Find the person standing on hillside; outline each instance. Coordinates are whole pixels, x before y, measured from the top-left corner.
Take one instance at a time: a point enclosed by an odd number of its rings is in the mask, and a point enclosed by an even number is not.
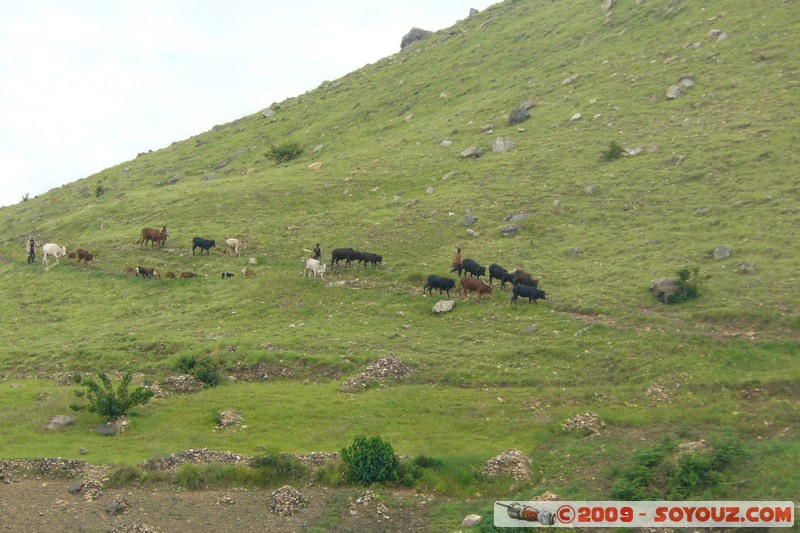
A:
[[[460,273],[462,266],[462,261],[461,248],[459,247],[458,246],[456,254],[454,256],[453,265],[452,263],[453,269],[453,271],[458,270],[460,275]]]
[[[318,243],[317,242],[312,252],[312,256],[311,257],[312,259],[321,260],[321,253],[320,244]]]
[[[35,240],[33,236],[31,236],[27,244],[26,249],[28,253],[28,258],[27,263],[30,264],[35,263],[36,257],[36,244]]]

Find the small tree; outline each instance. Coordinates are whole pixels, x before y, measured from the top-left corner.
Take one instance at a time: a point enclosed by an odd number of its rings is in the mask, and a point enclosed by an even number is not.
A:
[[[87,390],[76,390],[75,395],[79,398],[86,397],[89,403],[85,405],[74,404],[69,407],[76,411],[85,410],[92,413],[96,413],[108,420],[112,420],[124,415],[134,406],[146,404],[153,395],[153,391],[137,387],[131,394],[127,391],[132,378],[131,373],[125,373],[115,392],[110,380],[106,374],[101,372],[97,374],[100,384],[87,377],[82,378],[79,384]]]
[[[618,159],[622,157],[624,150],[622,146],[618,143],[616,141],[612,141],[609,145],[608,149],[602,152],[602,156],[605,161],[613,161]]]
[[[368,484],[378,482],[398,479],[398,464],[391,445],[379,437],[368,438],[360,435],[355,437],[353,444],[349,447],[342,449],[341,456],[346,466],[345,473],[345,478],[348,482]]]

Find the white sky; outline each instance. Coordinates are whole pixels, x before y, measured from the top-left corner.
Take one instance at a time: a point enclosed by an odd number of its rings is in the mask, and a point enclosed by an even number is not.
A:
[[[24,194],[34,197],[60,185],[81,179],[147,151],[161,148],[305,92],[399,51],[402,38],[413,26],[437,32],[468,16],[471,7],[482,11],[498,0],[407,0],[388,2],[377,0],[311,0],[301,1],[237,0],[22,0],[3,3],[0,35],[0,207],[18,203]]]

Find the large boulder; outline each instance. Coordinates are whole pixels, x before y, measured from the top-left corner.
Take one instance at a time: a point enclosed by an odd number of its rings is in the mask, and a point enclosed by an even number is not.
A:
[[[652,281],[649,290],[657,299],[663,303],[670,303],[675,295],[683,291],[683,287],[678,280],[667,278],[661,278]]]
[[[401,50],[414,42],[422,40],[430,36],[433,32],[419,28],[414,27],[401,39]]]
[[[456,302],[453,300],[440,300],[434,305],[432,309],[433,313],[437,314],[441,314],[446,313],[452,311],[455,306]]]
[[[46,429],[51,430],[57,430],[62,428],[68,426],[75,424],[76,418],[72,416],[68,415],[57,415],[48,419],[48,421],[46,425]]]

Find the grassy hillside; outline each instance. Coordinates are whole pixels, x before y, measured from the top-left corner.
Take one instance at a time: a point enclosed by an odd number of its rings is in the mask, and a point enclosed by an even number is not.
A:
[[[129,462],[200,445],[252,454],[266,446],[289,452],[337,451],[359,433],[383,435],[402,453],[448,457],[474,466],[510,447],[533,457],[539,473],[523,490],[550,490],[568,497],[606,499],[626,454],[669,438],[682,442],[725,436],[740,439],[748,455],[717,495],[741,499],[796,499],[800,494],[797,435],[800,337],[797,234],[800,227],[797,174],[798,6],[792,2],[620,2],[608,19],[594,3],[526,1],[502,2],[388,58],[268,108],[131,160],[0,211],[0,305],[6,341],[0,351],[1,457],[75,456],[86,442],[93,462]],[[126,437],[111,441],[89,433],[99,420],[83,413],[77,427],[55,436],[41,428],[48,417],[68,409],[73,389],[52,386],[54,372],[135,371],[154,381],[173,374],[179,357],[212,357],[230,373],[255,366],[271,376],[267,382],[228,382],[190,397],[167,397],[144,406]],[[468,258],[534,272],[548,298],[537,305],[514,305],[498,285],[485,303],[460,300],[452,313],[435,317],[421,289],[428,274],[446,275],[457,245]],[[331,248],[347,246],[383,254],[384,265],[329,271],[324,281],[302,277],[303,264],[316,241],[328,260]],[[387,353],[396,355],[413,370],[404,381],[348,397],[337,385]],[[27,236],[94,252],[92,265],[80,268],[64,260],[48,270],[24,264]],[[674,276],[681,267],[700,268],[700,297],[667,307],[648,294],[651,279]],[[591,410],[607,425],[602,435],[584,440],[560,429],[564,419]],[[198,280],[147,280],[123,275],[125,264],[200,273]],[[214,412],[227,407],[243,411],[248,430],[230,434],[213,432]],[[170,236],[164,249],[139,249],[140,229],[167,225]],[[304,148],[302,157],[279,166],[265,156],[270,146],[296,142]],[[224,239],[233,235],[248,242],[241,258],[223,257]],[[218,241],[210,256],[190,254],[194,235]],[[528,121],[509,126],[508,114],[526,101],[533,101]],[[219,279],[223,269],[238,273],[253,258],[256,278]],[[525,212],[516,236],[504,237],[505,216]],[[696,84],[672,101],[665,92],[683,76]],[[609,161],[602,156],[614,143],[641,152]],[[517,143],[504,154],[490,150],[498,136]],[[461,218],[468,209],[478,218],[471,238]],[[470,145],[487,150],[481,158],[460,156]],[[709,252],[729,245],[732,256],[714,260]],[[710,38],[712,29],[727,32],[728,39]]]

